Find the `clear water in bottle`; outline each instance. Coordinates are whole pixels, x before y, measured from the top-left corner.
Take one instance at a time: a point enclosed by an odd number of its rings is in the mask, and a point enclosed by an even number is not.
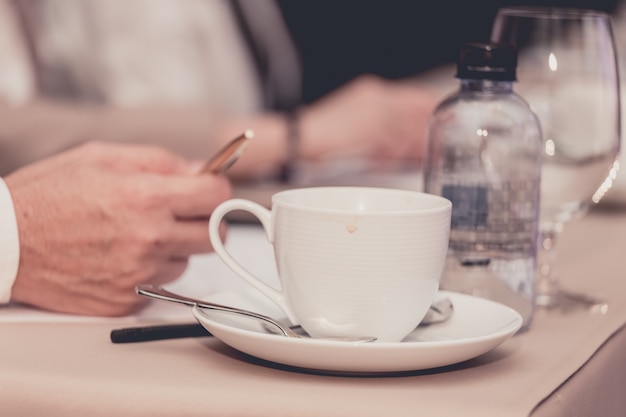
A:
[[[516,309],[524,318],[524,329],[530,325],[534,309],[534,286],[539,214],[541,160],[543,143],[538,119],[525,101],[513,91],[516,60],[515,50],[508,46],[489,44],[467,44],[462,48],[459,60],[457,76],[460,80],[460,89],[442,102],[435,111],[430,121],[424,175],[426,192],[441,195],[451,200],[453,204],[450,244],[441,283],[441,289],[463,292],[495,300]]]

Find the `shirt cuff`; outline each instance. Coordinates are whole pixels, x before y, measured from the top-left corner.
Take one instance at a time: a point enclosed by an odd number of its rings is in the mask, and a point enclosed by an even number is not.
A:
[[[12,288],[16,278],[19,264],[19,238],[18,229],[14,206],[10,192],[4,181],[0,177],[0,303],[7,303],[10,301]]]

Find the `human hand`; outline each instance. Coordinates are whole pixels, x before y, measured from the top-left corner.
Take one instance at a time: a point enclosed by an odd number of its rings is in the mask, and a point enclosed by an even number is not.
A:
[[[327,157],[357,156],[376,160],[395,159],[420,159],[423,151],[427,122],[440,97],[435,93],[408,82],[390,81],[370,75],[358,78],[306,108],[302,112],[300,122],[301,138],[300,149],[302,157],[314,160]]]
[[[230,186],[225,178],[211,175],[197,175],[198,167],[160,148],[149,146],[131,146],[90,143],[23,168],[5,178],[14,202],[20,239],[20,260],[18,273],[12,291],[12,300],[55,311],[79,314],[114,316],[129,314],[141,307],[146,301],[134,293],[135,285],[146,282],[162,284],[179,277],[186,267],[189,255],[211,251],[207,232],[209,215],[218,204],[232,196]]]

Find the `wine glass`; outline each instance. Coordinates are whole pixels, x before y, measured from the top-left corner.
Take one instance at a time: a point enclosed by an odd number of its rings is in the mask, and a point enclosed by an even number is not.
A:
[[[565,223],[584,215],[591,204],[597,203],[609,187],[618,167],[615,163],[620,147],[620,106],[618,70],[610,17],[606,13],[590,10],[560,8],[520,7],[509,7],[498,10],[493,25],[491,37],[492,41],[518,46],[517,92],[528,101],[540,120],[544,141],[541,188],[540,233],[536,289],[536,302],[538,306],[568,309],[575,307],[600,305],[602,301],[590,295],[568,291],[562,288],[555,271],[556,241]]]

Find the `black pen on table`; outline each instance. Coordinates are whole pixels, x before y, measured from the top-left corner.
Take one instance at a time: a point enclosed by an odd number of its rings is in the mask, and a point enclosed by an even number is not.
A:
[[[115,329],[111,331],[110,337],[112,343],[130,343],[181,338],[196,337],[202,337],[211,336],[213,335],[198,323],[185,323],[181,324],[175,324],[153,325]]]

